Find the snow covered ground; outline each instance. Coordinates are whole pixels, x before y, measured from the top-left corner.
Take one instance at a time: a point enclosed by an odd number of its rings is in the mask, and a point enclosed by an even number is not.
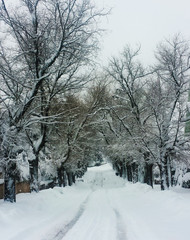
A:
[[[90,168],[83,178],[84,182],[80,181],[74,187],[58,188],[44,190],[37,194],[21,194],[17,195],[17,203],[15,204],[0,202],[0,239],[5,240],[102,240],[190,240],[190,229],[189,225],[190,213],[190,191],[185,189],[174,189],[162,192],[158,189],[153,190],[148,186],[144,184],[131,184],[116,176],[112,170],[110,165],[107,164],[102,166]]]

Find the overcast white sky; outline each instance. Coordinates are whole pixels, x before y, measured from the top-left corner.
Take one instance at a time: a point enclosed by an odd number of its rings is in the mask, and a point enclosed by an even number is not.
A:
[[[177,33],[181,33],[185,38],[190,40],[190,0],[94,0],[97,6],[107,8],[112,7],[112,13],[102,23],[102,27],[108,29],[107,34],[103,37],[102,50],[100,57],[103,64],[105,63],[107,58],[113,55],[117,55],[123,48],[126,44],[130,44],[133,47],[140,43],[143,61],[147,64],[151,64],[153,58],[156,45],[165,38],[171,37]]]
[[[100,60],[101,64],[106,64],[108,58],[121,52],[125,45],[129,44],[134,48],[137,44],[141,44],[141,57],[145,64],[151,64],[154,58],[154,50],[156,49],[156,45],[165,38],[172,37],[174,34],[181,33],[185,38],[190,40],[190,0],[92,0],[98,8],[104,7],[108,9],[112,8],[111,14],[103,19],[101,27],[108,30],[102,39],[102,50],[100,56]],[[14,3],[19,0],[5,0],[5,2]]]

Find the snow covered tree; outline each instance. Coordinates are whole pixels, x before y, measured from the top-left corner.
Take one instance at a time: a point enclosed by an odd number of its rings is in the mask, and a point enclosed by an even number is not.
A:
[[[18,140],[20,132],[26,133],[33,150],[33,157],[30,161],[30,166],[32,174],[34,190],[38,191],[37,183],[38,155],[45,142],[46,122],[48,114],[47,109],[52,99],[56,94],[61,93],[66,87],[75,88],[83,80],[76,77],[77,72],[80,67],[83,67],[89,63],[89,59],[97,48],[97,35],[98,37],[97,19],[105,14],[101,11],[97,11],[93,5],[87,0],[82,0],[79,2],[75,0],[68,0],[64,1],[60,0],[21,0],[18,8],[10,11],[7,7],[4,0],[1,0],[0,11],[1,31],[2,29],[0,44],[0,64],[1,100],[2,110],[6,119],[3,131],[3,143],[8,139],[7,144],[2,144],[2,149],[4,153],[5,166],[7,181],[5,200],[10,201],[14,201],[15,197],[12,189],[15,176],[14,172],[16,167],[15,157],[21,149],[17,145],[22,146]],[[36,122],[41,129],[36,136],[32,136],[31,122]]]
[[[122,149],[126,148],[125,152],[126,156],[122,156],[122,159],[117,161],[118,168],[127,170],[127,164],[128,166],[128,172],[132,172],[135,174],[129,173],[128,175],[133,175],[134,177],[133,181],[138,181],[138,169],[141,165],[145,170],[146,174],[151,175],[148,177],[144,177],[144,181],[145,181],[152,186],[152,176],[151,178],[152,164],[150,158],[146,157],[149,155],[148,142],[146,138],[146,129],[147,121],[150,116],[150,112],[146,108],[145,102],[146,98],[146,77],[150,74],[142,65],[137,59],[138,53],[139,55],[140,47],[134,50],[127,46],[124,50],[120,58],[114,58],[111,60],[107,70],[109,75],[111,76],[118,85],[118,89],[116,91],[114,95],[115,100],[115,104],[111,108],[112,116],[115,115],[114,117],[118,123],[117,124],[116,131],[122,141],[121,145],[123,145]],[[125,167],[123,166],[118,167],[124,163]],[[126,175],[123,171],[122,169],[123,174]],[[129,161],[126,160],[127,157]],[[142,160],[144,162],[142,165]],[[116,142],[118,144],[117,139]]]
[[[101,129],[102,118],[104,114],[100,114],[103,110],[104,105],[103,101],[106,97],[105,90],[105,86],[99,84],[89,89],[84,98],[77,96],[77,94],[71,93],[65,94],[65,99],[57,99],[52,107],[51,112],[55,115],[57,115],[57,120],[53,126],[50,126],[50,132],[49,141],[51,153],[53,158],[56,159],[55,163],[57,164],[58,170],[58,177],[59,185],[65,186],[68,180],[70,186],[76,176],[82,176],[86,170],[86,167],[92,156],[96,158],[101,154],[101,143],[104,142]]]
[[[154,117],[153,133],[155,137],[153,141],[155,144],[155,156],[158,160],[161,178],[161,189],[163,190],[170,187],[171,185],[172,160],[174,160],[179,152],[182,154],[186,140],[184,134],[184,124],[181,122],[185,115],[186,106],[184,103],[186,102],[187,92],[189,81],[189,71],[190,67],[189,58],[190,55],[188,43],[179,36],[175,36],[172,40],[168,40],[159,46],[156,55],[158,63],[155,67],[156,75],[156,79],[152,83],[152,87],[150,88],[149,105]]]
[[[69,93],[65,95],[65,100],[57,99],[52,106],[51,112],[55,115],[57,115],[57,120],[54,125],[49,127],[50,129],[50,133],[48,141],[50,146],[49,148],[58,170],[58,180],[60,187],[61,185],[65,186],[67,183],[71,186],[75,178],[76,172],[79,171],[78,165],[82,165],[83,161],[83,141],[79,140],[78,142],[79,133],[83,128],[83,124],[85,123],[84,116],[85,111],[85,107],[81,100],[74,94]]]
[[[120,58],[113,58],[108,67],[108,73],[118,85],[114,95],[114,101],[110,107],[110,111],[112,118],[110,122],[110,128],[115,138],[113,145],[113,151],[109,151],[113,154],[113,163],[119,175],[126,177],[131,181],[135,181],[140,180],[153,186],[152,169],[155,164],[159,165],[161,180],[161,189],[164,190],[174,183],[175,164],[181,160],[180,154],[186,160],[188,155],[187,146],[188,137],[184,135],[184,122],[188,121],[188,115],[186,118],[186,112],[187,92],[189,85],[189,68],[190,70],[189,58],[190,54],[189,49],[189,44],[178,35],[171,40],[167,40],[158,46],[156,55],[157,63],[148,73],[136,59],[140,49],[134,51],[127,46]],[[140,179],[132,180],[133,171],[137,172],[134,174]]]

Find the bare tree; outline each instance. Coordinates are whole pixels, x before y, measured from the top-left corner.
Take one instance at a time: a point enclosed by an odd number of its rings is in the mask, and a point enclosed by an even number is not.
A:
[[[111,60],[107,70],[109,75],[111,76],[118,85],[118,89],[116,91],[114,95],[115,101],[115,105],[111,107],[112,115],[115,115],[116,121],[119,122],[119,131],[115,131],[120,135],[120,139],[122,139],[123,145],[126,149],[125,154],[127,156],[122,156],[122,159],[119,159],[117,165],[121,165],[120,169],[125,169],[125,171],[122,170],[123,174],[126,175],[127,167],[128,164],[128,170],[134,172],[134,174],[131,173],[127,175],[133,175],[137,182],[138,170],[138,165],[142,165],[146,173],[144,178],[147,183],[151,185],[153,184],[152,179],[152,168],[153,164],[150,160],[150,151],[147,136],[146,128],[147,122],[151,115],[151,113],[147,110],[145,102],[146,98],[146,78],[152,73],[146,70],[141,63],[137,59],[140,49],[140,47],[134,50],[127,46],[124,50],[120,58],[114,58]],[[144,164],[140,164],[143,160]],[[131,161],[126,161],[127,158]]]
[[[186,102],[187,92],[189,81],[189,71],[190,67],[189,56],[189,44],[178,35],[171,40],[168,40],[160,45],[159,44],[156,56],[158,63],[155,67],[156,75],[156,79],[152,85],[150,92],[149,105],[153,113],[155,122],[153,128],[156,129],[155,135],[156,149],[156,156],[158,159],[161,177],[161,189],[163,190],[167,188],[171,185],[171,162],[177,152],[181,149],[185,142],[184,129],[184,124],[182,124],[182,120],[184,117],[186,107],[184,103]]]
[[[163,190],[167,188],[171,185],[174,171],[172,163],[174,159],[177,159],[180,154],[184,156],[187,153],[185,145],[188,139],[184,135],[184,123],[188,118],[185,119],[186,111],[186,102],[189,78],[189,71],[190,67],[189,58],[189,44],[178,35],[172,39],[165,41],[158,46],[156,54],[157,63],[150,72],[146,72],[140,63],[134,60],[140,50],[132,51],[128,46],[124,51],[120,59],[113,58],[108,68],[108,72],[118,84],[118,88],[114,96],[115,100],[115,104],[111,108],[113,117],[116,126],[113,132],[119,136],[120,145],[116,138],[115,146],[126,154],[122,155],[117,155],[114,161],[122,175],[124,170],[131,163],[135,161],[139,166],[144,165],[144,173],[145,171],[144,181],[152,186],[152,168],[155,163],[159,165],[161,180],[161,189]],[[124,155],[128,154],[130,161],[126,161]],[[120,122],[120,132],[119,130],[117,122]],[[133,175],[128,170],[128,175]],[[123,130],[126,133],[124,137]]]
[[[50,140],[51,150],[52,155],[57,159],[58,173],[59,184],[65,186],[65,179],[69,179],[68,180],[70,186],[75,176],[81,175],[82,172],[88,164],[89,158],[91,155],[97,156],[101,145],[104,141],[104,137],[102,135],[101,126],[104,114],[103,113],[105,104],[104,100],[107,98],[105,87],[102,83],[95,86],[90,88],[86,94],[85,99],[82,99],[74,94],[68,93],[70,94],[65,95],[65,99],[63,101],[59,101],[61,99],[56,99],[60,102],[56,104],[54,108],[53,105],[51,110],[54,114],[59,115],[60,113],[59,119],[56,124],[51,127],[50,128],[54,137]],[[79,165],[81,169],[79,169]]]
[[[85,66],[89,61],[89,59],[97,48],[97,35],[98,37],[97,19],[105,14],[101,11],[97,11],[88,0],[84,0],[79,2],[75,0],[68,0],[64,1],[60,0],[21,0],[20,8],[11,13],[7,8],[4,0],[1,0],[0,19],[3,25],[5,33],[0,42],[1,53],[0,58],[1,104],[7,118],[4,137],[6,140],[8,131],[10,136],[9,143],[11,147],[14,137],[21,131],[25,131],[32,147],[35,158],[31,159],[30,163],[33,174],[34,182],[37,182],[37,172],[38,154],[45,142],[46,134],[46,122],[40,123],[41,133],[37,138],[31,136],[31,132],[28,127],[34,119],[35,114],[37,120],[47,119],[49,106],[53,97],[60,93],[64,90],[69,88],[74,88],[79,85],[83,84],[86,79],[76,77],[79,68]],[[15,156],[10,156],[18,153],[11,154],[12,150],[8,149],[6,144],[2,144],[2,148],[6,157],[7,161],[5,161],[6,177],[10,187],[6,189],[7,193],[5,200],[10,201],[14,201],[15,197],[11,192],[14,187],[10,182],[14,180],[13,170],[9,168],[10,163],[14,162]],[[34,183],[34,190],[38,191],[37,185]],[[30,121],[26,128],[25,123]],[[16,140],[16,146],[19,141]]]

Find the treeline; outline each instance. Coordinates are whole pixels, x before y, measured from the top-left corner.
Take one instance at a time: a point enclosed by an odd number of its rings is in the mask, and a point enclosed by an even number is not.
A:
[[[153,173],[159,178],[159,182],[162,190],[181,183],[181,177],[188,171],[189,163],[189,114],[188,103],[190,63],[189,58],[190,54],[189,43],[183,39],[179,34],[171,39],[165,41],[158,45],[155,55],[155,64],[149,68],[145,68],[138,60],[139,49],[133,50],[129,47],[126,47],[120,57],[112,59],[107,69],[108,74],[113,80],[117,86],[113,96],[112,104],[109,108],[108,115],[111,116],[109,123],[110,131],[112,135],[107,153],[112,161],[114,167],[119,175],[126,178],[130,181],[135,182],[140,181],[153,186]]]
[[[60,186],[72,185],[76,178],[84,175],[90,160],[100,161],[105,155],[112,163],[116,174],[133,182],[140,181],[153,186],[153,175],[157,174],[162,191],[179,183],[180,177],[188,171],[189,161],[189,117],[188,104],[190,56],[189,44],[179,35],[163,42],[159,45],[155,54],[155,64],[147,68],[137,59],[141,48],[133,49],[127,45],[119,57],[111,59],[106,69],[102,69],[97,74],[92,68],[93,55],[97,49],[99,31],[96,20],[106,14],[102,11],[98,11],[89,2],[84,0],[77,4],[75,0],[62,1],[58,0],[22,0],[20,7],[17,11],[9,11],[3,0],[1,0],[0,19],[4,29],[1,34],[0,51],[0,141],[1,145],[0,162],[5,174],[5,200],[15,202],[15,181],[23,179],[30,181],[31,191],[39,192],[39,181],[51,181]]]

